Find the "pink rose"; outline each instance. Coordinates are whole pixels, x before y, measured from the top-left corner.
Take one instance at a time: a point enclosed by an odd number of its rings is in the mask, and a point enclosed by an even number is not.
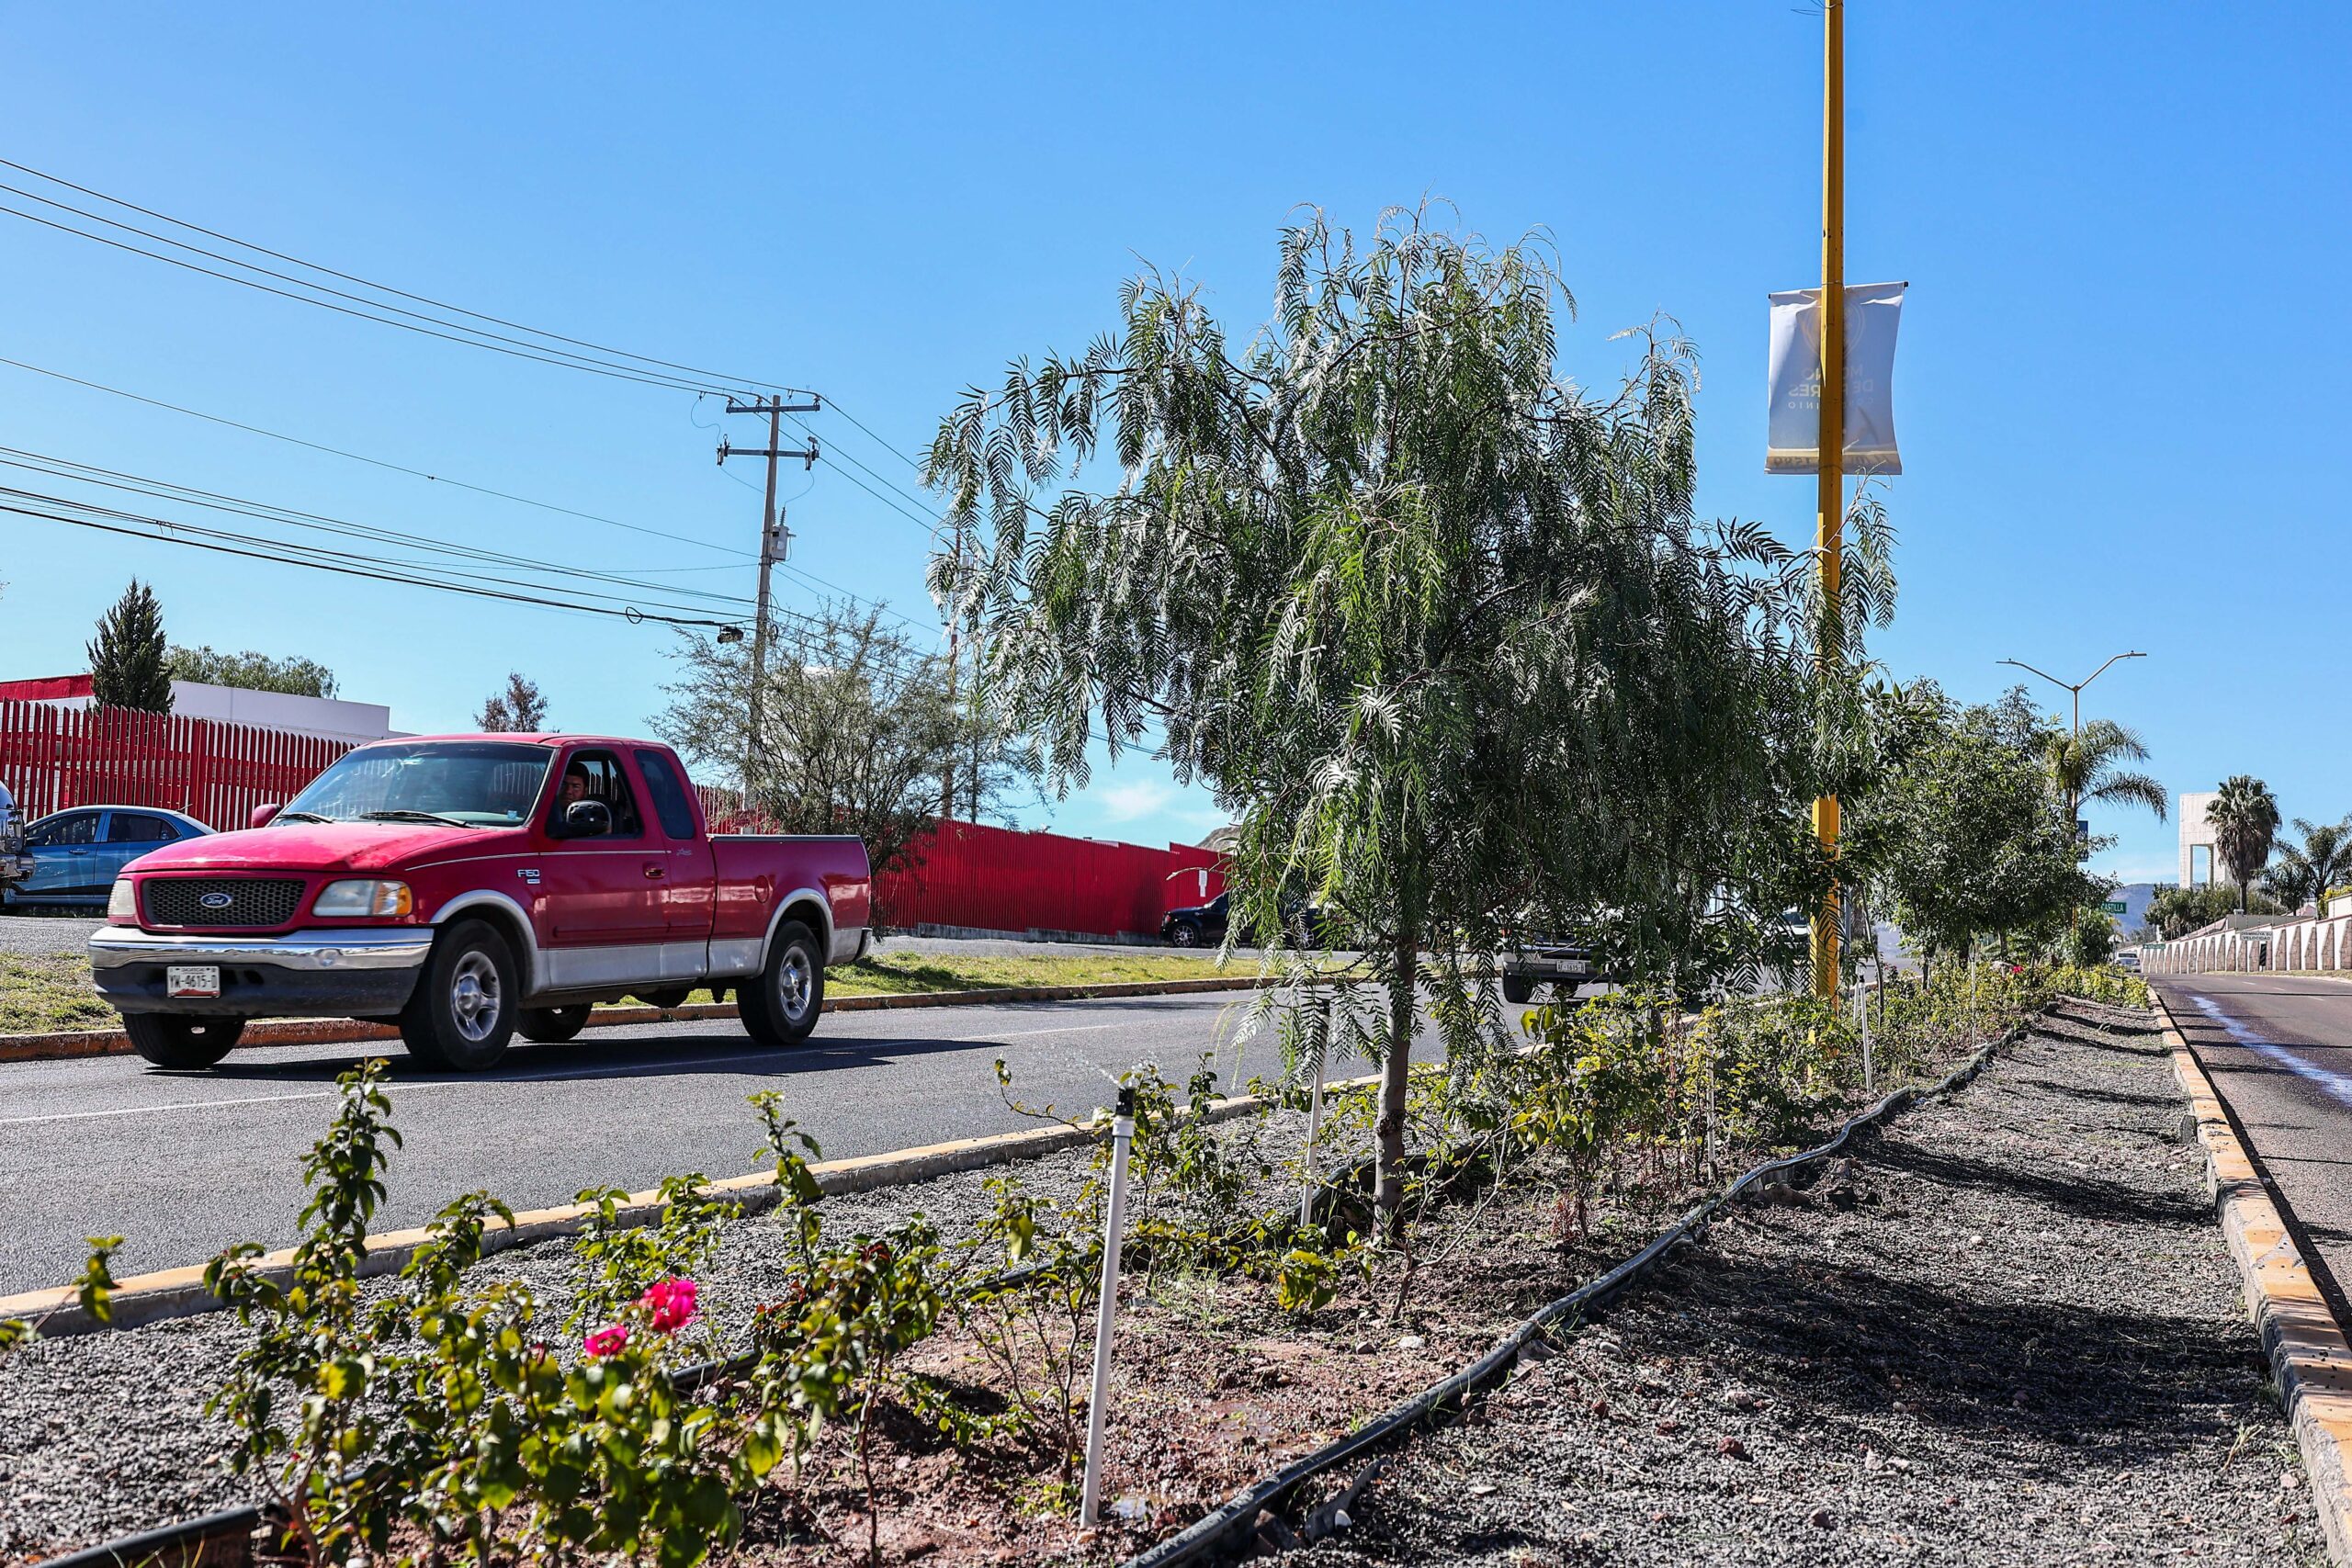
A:
[[[591,1332],[583,1342],[586,1354],[592,1358],[603,1358],[617,1353],[627,1345],[629,1337],[628,1327],[618,1324],[612,1324]]]
[[[658,1332],[672,1333],[692,1321],[696,1312],[697,1286],[692,1279],[673,1278],[659,1281],[649,1287],[639,1299],[639,1304],[648,1309],[650,1325]]]

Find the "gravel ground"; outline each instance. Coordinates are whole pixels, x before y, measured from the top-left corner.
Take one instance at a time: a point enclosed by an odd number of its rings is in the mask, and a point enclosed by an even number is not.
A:
[[[248,1337],[230,1314],[216,1313],[138,1328],[37,1343],[0,1365],[0,1565],[53,1554],[254,1500],[249,1490],[222,1468],[232,1434],[227,1423],[204,1416],[203,1405]],[[1014,1177],[1042,1197],[1073,1199],[1086,1177],[1088,1156],[1077,1152],[908,1186],[825,1199],[820,1206],[829,1235],[877,1233],[920,1211],[952,1242],[967,1237],[990,1207],[984,1183],[995,1177]],[[755,1303],[774,1298],[786,1280],[786,1245],[769,1214],[728,1225],[715,1263],[698,1274],[703,1306],[720,1340],[731,1341],[747,1326]],[[493,1255],[470,1272],[474,1280],[526,1280],[545,1325],[560,1325],[568,1308],[573,1263],[569,1242],[558,1241]],[[1261,1123],[1236,1122],[1225,1135],[1255,1140],[1258,1152],[1279,1171],[1304,1140],[1305,1116],[1279,1111]],[[368,1288],[388,1291],[393,1281],[379,1279]]]
[[[2265,1363],[2239,1298],[2239,1277],[2202,1195],[2201,1156],[2174,1141],[2183,1104],[2153,1034],[2052,1024],[1962,1093],[1905,1115],[1855,1163],[1789,1205],[1748,1210],[1492,1398],[1476,1417],[1393,1456],[1352,1506],[1352,1528],[1291,1558],[1317,1568],[1374,1562],[1477,1564],[2325,1562],[2324,1543],[2290,1431],[2267,1391]]]

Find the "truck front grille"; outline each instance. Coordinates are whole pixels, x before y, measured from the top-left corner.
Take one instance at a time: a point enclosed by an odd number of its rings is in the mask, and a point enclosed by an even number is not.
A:
[[[146,880],[143,887],[148,922],[152,925],[213,928],[284,926],[292,920],[300,906],[304,886],[300,879],[264,878],[157,877]]]

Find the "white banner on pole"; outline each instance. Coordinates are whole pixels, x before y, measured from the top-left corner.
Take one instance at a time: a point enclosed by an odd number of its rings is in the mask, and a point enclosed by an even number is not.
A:
[[[1849,475],[1901,473],[1893,420],[1892,382],[1897,331],[1905,283],[1845,286],[1846,344],[1844,472]],[[1812,475],[1817,472],[1820,365],[1819,288],[1771,293],[1767,473]]]

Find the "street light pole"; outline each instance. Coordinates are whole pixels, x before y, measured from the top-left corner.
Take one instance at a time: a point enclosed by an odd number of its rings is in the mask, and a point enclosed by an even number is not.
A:
[[[2074,702],[2070,739],[2079,741],[2081,692],[2114,664],[2124,660],[2146,657],[2143,651],[2132,650],[2112,656],[2081,682],[2069,683],[2021,660],[2004,659],[2000,663],[2022,669],[2069,692]],[[2080,817],[2080,795],[2070,786],[2068,797],[2069,832],[2085,835],[2086,830]],[[2079,759],[2070,757],[2069,766],[2079,766]]]
[[[2069,691],[2073,699],[2073,716],[2071,734],[2078,739],[2080,727],[2080,696],[2083,690],[2094,682],[2110,667],[2122,660],[2147,657],[2144,652],[2134,650],[2113,655],[2088,676],[2079,682],[2067,682],[2023,661],[2006,658],[1998,662],[2025,670],[2053,684]]]
[[[1842,662],[1843,406],[1845,361],[1843,293],[1843,0],[1824,0],[1825,72],[1823,159],[1822,277],[1819,326],[1820,371],[1818,383],[1816,543],[1821,578],[1821,626],[1818,630],[1816,657],[1826,675]],[[1810,933],[1813,989],[1816,998],[1834,998],[1838,992],[1840,974],[1840,892],[1834,880],[1814,918]],[[1823,856],[1835,863],[1840,835],[1840,802],[1835,795],[1816,798],[1812,808],[1813,824]]]

